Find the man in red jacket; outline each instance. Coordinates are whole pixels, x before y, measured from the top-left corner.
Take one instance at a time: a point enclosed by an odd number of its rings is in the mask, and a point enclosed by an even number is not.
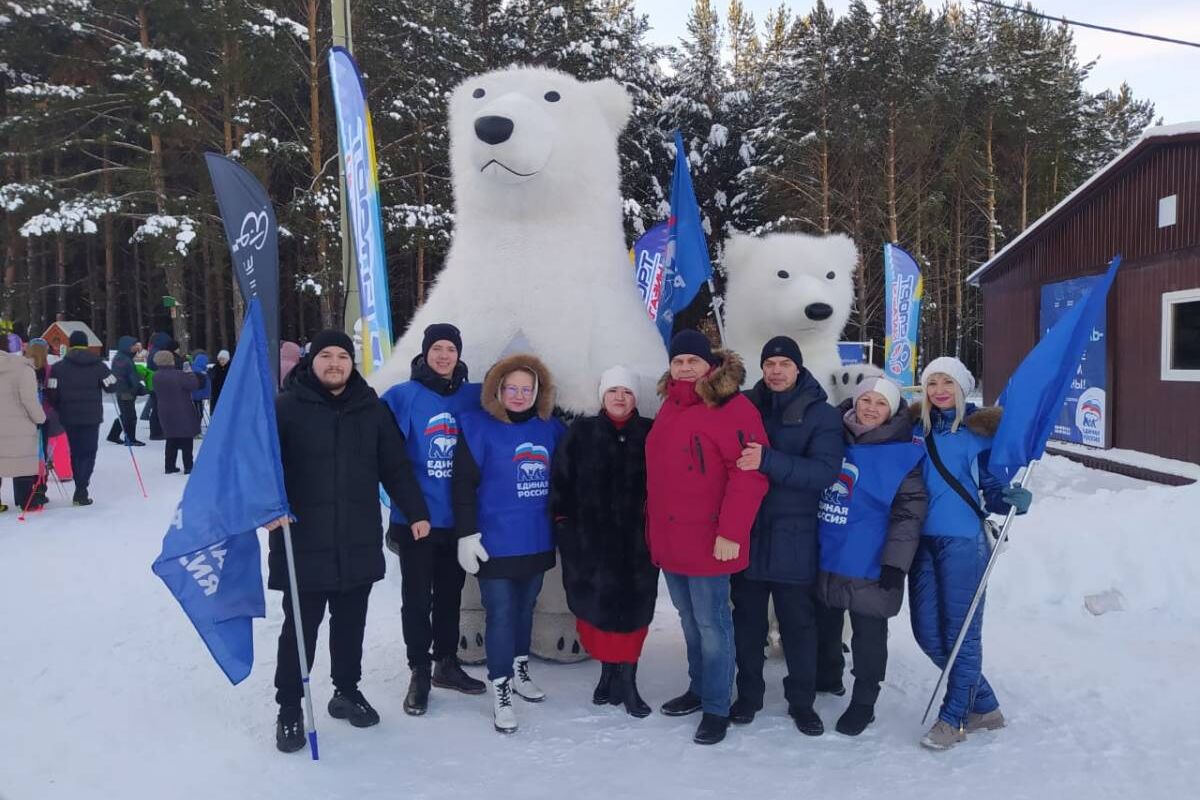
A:
[[[670,346],[671,367],[657,387],[665,401],[647,439],[647,528],[652,560],[663,570],[671,597],[680,617],[688,654],[689,688],[684,694],[664,704],[661,712],[672,717],[704,711],[693,741],[699,744],[714,744],[723,740],[728,726],[734,671],[734,637],[729,598],[731,574],[748,567],[750,530],[769,484],[762,473],[738,470],[736,463],[746,444],[768,442],[760,414],[739,391],[746,373],[739,357],[730,351],[713,352],[707,339],[697,331],[683,331],[674,337]]]

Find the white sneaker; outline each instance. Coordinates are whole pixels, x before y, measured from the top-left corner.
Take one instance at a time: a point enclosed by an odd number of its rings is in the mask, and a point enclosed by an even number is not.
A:
[[[528,656],[518,656],[513,663],[514,676],[512,680],[514,691],[525,700],[531,702],[540,702],[545,699],[546,695],[532,680],[529,673],[529,665]]]
[[[512,686],[509,678],[499,678],[490,682],[492,690],[494,705],[494,727],[498,732],[509,734],[517,731],[518,725],[512,702]]]

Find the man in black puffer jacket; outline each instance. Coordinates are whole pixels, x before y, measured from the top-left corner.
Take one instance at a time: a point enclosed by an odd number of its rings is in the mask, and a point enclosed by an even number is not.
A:
[[[73,501],[77,507],[93,504],[88,492],[91,476],[94,469],[99,437],[99,428],[103,418],[102,392],[112,392],[116,389],[117,380],[99,356],[89,351],[87,334],[76,330],[69,337],[69,350],[65,357],[52,367],[48,390],[50,401],[57,411],[68,438],[75,487]]]
[[[751,534],[749,567],[733,577],[731,588],[737,662],[738,697],[730,711],[731,722],[747,725],[762,707],[765,685],[762,675],[768,629],[768,603],[773,598],[788,671],[783,684],[790,714],[800,732],[812,736],[823,734],[823,723],[814,710],[817,664],[817,620],[813,591],[818,569],[818,508],[821,494],[837,477],[844,452],[841,418],[817,380],[803,366],[802,355],[795,340],[781,335],[768,341],[760,354],[764,378],[745,394],[761,412],[770,444],[748,443],[737,466],[746,470],[757,469],[769,478],[769,490],[759,510]]]
[[[380,719],[358,689],[368,598],[373,584],[384,577],[383,530],[378,489],[380,483],[405,514],[415,534],[428,535],[430,524],[427,508],[394,417],[353,366],[353,344],[346,334],[329,329],[313,339],[311,354],[294,369],[275,404],[285,485],[294,522],[291,527],[301,615],[309,668],[314,658],[319,625],[328,605],[330,616],[330,653],[335,693],[327,708],[332,717],[348,719],[355,727],[368,727]],[[275,683],[280,710],[277,725],[277,747],[286,753],[305,746],[300,704],[303,697],[283,536],[277,528],[270,535],[268,587],[283,592],[284,621],[278,644]]]

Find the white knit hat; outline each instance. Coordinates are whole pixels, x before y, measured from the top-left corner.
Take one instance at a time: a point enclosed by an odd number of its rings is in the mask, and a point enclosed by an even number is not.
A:
[[[222,358],[229,360],[231,355],[227,349],[223,349],[218,352],[217,359],[219,360]]]
[[[623,366],[618,365],[610,368],[602,374],[599,384],[599,397],[602,406],[605,394],[609,389],[616,387],[623,387],[629,390],[635,397],[635,403],[639,392],[638,379],[635,373]]]
[[[855,404],[865,393],[874,392],[883,396],[888,403],[892,415],[896,414],[899,409],[901,398],[900,390],[896,383],[885,377],[866,378],[854,388],[853,397]]]
[[[930,376],[937,373],[946,374],[956,382],[962,390],[964,398],[971,394],[975,387],[975,379],[969,370],[959,359],[948,356],[943,356],[935,359],[925,366],[921,374],[921,385],[925,387]]]

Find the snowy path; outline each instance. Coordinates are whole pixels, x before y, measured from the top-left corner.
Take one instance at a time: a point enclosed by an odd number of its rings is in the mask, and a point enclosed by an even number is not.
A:
[[[551,696],[543,705],[518,704],[521,732],[509,738],[492,732],[488,699],[434,691],[428,716],[409,719],[400,707],[407,680],[400,631],[398,571],[389,554],[389,577],[373,592],[361,686],[384,718],[377,728],[357,731],[323,712],[331,691],[323,637],[314,676],[323,761],[314,765],[304,752],[287,757],[274,750],[273,659],[281,617],[278,594],[268,592],[268,619],[256,625],[256,670],[240,687],[230,687],[176,604],[150,570],[184,478],[162,475],[162,442],[138,450],[151,498],[139,497],[125,449],[102,442],[92,508],[72,509],[52,487],[50,509],[19,524],[12,510],[0,517],[0,560],[8,572],[0,588],[0,672],[6,688],[0,704],[0,799],[9,800],[120,798],[422,798],[426,797],[613,798],[943,798],[1114,798],[1144,800],[1197,797],[1192,774],[1200,746],[1200,694],[1195,677],[1200,649],[1200,487],[1168,489],[1088,470],[1063,459],[1049,459],[1033,486],[1040,500],[998,568],[986,623],[986,668],[1012,724],[1003,732],[977,735],[950,754],[933,754],[919,749],[920,715],[937,674],[913,643],[905,615],[893,622],[888,680],[877,708],[878,722],[856,741],[830,732],[816,740],[800,736],[784,713],[780,660],[768,662],[768,707],[749,728],[732,730],[724,745],[704,749],[689,742],[697,718],[633,720],[618,709],[589,704],[597,666],[536,665],[535,675]],[[644,697],[654,706],[684,688],[685,666],[677,619],[663,590],[641,673]],[[1082,595],[1115,587],[1125,594],[1129,610],[1096,618],[1083,611]],[[817,705],[830,731],[846,700],[822,696]]]

